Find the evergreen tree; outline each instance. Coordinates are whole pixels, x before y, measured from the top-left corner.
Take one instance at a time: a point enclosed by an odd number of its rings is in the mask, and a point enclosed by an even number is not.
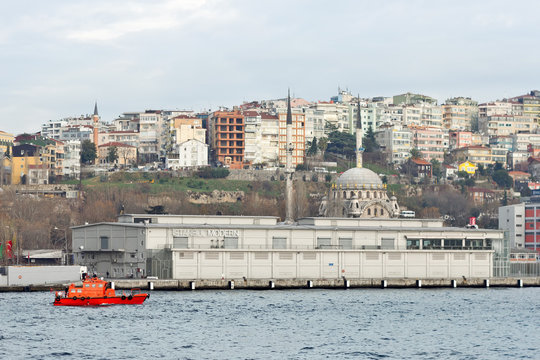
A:
[[[369,127],[362,141],[363,147],[365,148],[365,152],[369,153],[378,151],[380,147],[375,138],[374,132],[371,125]]]
[[[81,145],[81,162],[84,164],[89,164],[93,162],[97,157],[97,152],[95,144],[89,140],[84,140]]]
[[[309,147],[306,152],[306,155],[309,156],[313,156],[317,154],[318,148],[317,139],[315,136],[312,141],[309,143]]]

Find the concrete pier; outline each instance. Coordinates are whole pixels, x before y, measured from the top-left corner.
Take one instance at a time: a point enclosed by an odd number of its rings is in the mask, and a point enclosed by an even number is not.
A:
[[[421,283],[421,288],[486,288],[486,283],[491,287],[512,287],[516,288],[527,287],[540,287],[540,277],[516,278],[504,278],[432,279],[409,279],[383,279],[379,278],[367,279],[319,279],[246,279],[188,280],[168,280],[153,279],[150,284],[147,279],[114,279],[115,289],[122,290],[135,288],[159,290],[179,291],[186,290],[226,290],[231,289],[238,290],[301,289],[312,288],[316,289],[371,288],[377,289],[386,288],[418,288]],[[0,292],[48,291],[53,290],[63,290],[67,284],[50,284],[46,285],[39,285],[0,287]]]

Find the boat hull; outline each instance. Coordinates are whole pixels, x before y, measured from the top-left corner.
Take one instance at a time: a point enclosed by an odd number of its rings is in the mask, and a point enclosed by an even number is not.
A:
[[[54,306],[98,306],[121,305],[138,305],[142,304],[149,296],[149,294],[136,294],[131,296],[97,297],[79,297],[75,298],[71,297],[57,297],[54,302]]]

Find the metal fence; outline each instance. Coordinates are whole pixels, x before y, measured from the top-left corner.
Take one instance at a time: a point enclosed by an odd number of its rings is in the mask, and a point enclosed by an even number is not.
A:
[[[510,263],[508,276],[513,277],[540,277],[540,262],[521,263]]]

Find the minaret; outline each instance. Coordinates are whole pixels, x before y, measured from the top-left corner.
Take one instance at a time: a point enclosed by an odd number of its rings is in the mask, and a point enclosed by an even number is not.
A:
[[[98,144],[98,138],[99,118],[97,104],[97,100],[95,103],[94,111],[92,119],[93,119],[93,141],[96,147],[96,151],[97,150]]]
[[[364,152],[364,148],[362,146],[363,131],[362,129],[361,116],[360,97],[358,94],[357,111],[356,134],[356,161],[357,159],[356,166],[361,169],[363,160],[362,157],[362,153]]]
[[[286,174],[286,214],[285,223],[291,224],[294,222],[293,217],[293,195],[292,180],[294,172],[292,158],[294,148],[292,140],[292,119],[290,99],[290,88],[288,91],[287,106],[286,129],[286,166],[285,170]]]

